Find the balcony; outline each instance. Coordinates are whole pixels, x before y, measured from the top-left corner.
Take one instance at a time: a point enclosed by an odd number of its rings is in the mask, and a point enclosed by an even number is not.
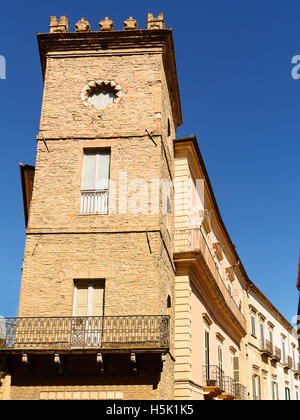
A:
[[[297,379],[299,378],[300,370],[300,364],[295,363],[294,367],[293,365],[293,370],[295,378]]]
[[[248,395],[246,387],[238,383],[235,383],[235,398],[241,400],[247,400]]]
[[[134,316],[83,317],[5,318],[1,319],[0,329],[2,333],[0,337],[0,351],[17,352],[42,352],[46,351],[55,352],[85,352],[99,350],[104,351],[117,350],[164,351],[169,348],[169,316],[157,316],[138,315]]]
[[[285,357],[283,359],[283,365],[284,369],[292,369],[293,365],[293,361],[291,357],[289,356]]]
[[[277,347],[275,345],[273,353],[271,357],[271,360],[278,362],[282,361],[281,360],[281,350]]]
[[[220,395],[219,394],[219,399],[226,400],[233,400],[235,397],[235,382],[231,377],[225,376],[224,379],[224,393]]]
[[[265,339],[260,341],[260,350],[261,354],[266,356],[271,357],[273,354],[273,344],[269,341]]]
[[[207,398],[213,398],[220,395],[224,392],[224,371],[220,368],[218,366],[208,365],[204,365],[203,368],[203,377],[204,389],[204,393]]]
[[[213,292],[217,297],[217,302],[226,306],[226,313],[230,312],[233,316],[235,326],[239,326],[239,330],[242,336],[246,335],[247,323],[245,318],[237,304],[228,290],[221,276],[215,261],[201,229],[197,228],[198,229],[191,229],[175,230],[175,256],[175,262],[178,261],[190,258],[187,254],[198,254],[201,264],[210,274],[209,276],[211,280],[209,287],[213,287],[214,291]]]
[[[108,201],[109,193],[107,189],[102,191],[81,191],[81,199],[80,214],[84,215],[93,214],[108,214]]]

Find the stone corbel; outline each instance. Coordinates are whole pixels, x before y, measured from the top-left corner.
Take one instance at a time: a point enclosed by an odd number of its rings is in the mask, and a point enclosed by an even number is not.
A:
[[[59,374],[63,374],[63,369],[62,362],[61,358],[59,354],[55,354],[54,357],[54,362],[57,368],[58,375]]]
[[[103,374],[104,372],[104,362],[102,353],[97,353],[97,363],[99,367],[100,373]]]
[[[136,354],[135,353],[131,353],[130,358],[132,371],[135,375],[137,372],[136,356]]]
[[[27,373],[31,373],[32,369],[32,364],[29,359],[27,354],[22,354],[22,360],[21,358],[24,368],[25,366],[25,369]]]

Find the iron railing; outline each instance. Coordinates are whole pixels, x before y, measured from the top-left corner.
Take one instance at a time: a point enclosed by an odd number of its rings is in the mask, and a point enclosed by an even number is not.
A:
[[[108,214],[108,201],[109,193],[107,189],[102,191],[81,191],[81,199],[80,214]]]
[[[289,356],[287,356],[283,355],[282,362],[284,368],[292,369],[293,363],[292,358]]]
[[[281,358],[281,349],[276,346],[275,345],[272,357],[272,359],[277,360],[275,361],[280,362]]]
[[[273,354],[273,344],[269,341],[266,339],[262,339],[260,343],[260,350],[261,352],[266,354],[270,356],[274,355]]]
[[[218,287],[227,305],[245,331],[247,330],[247,322],[239,307],[229,291],[228,290],[223,279],[222,278],[211,251],[202,232],[201,228],[196,228],[192,229],[175,230],[175,252],[193,252],[200,251],[209,268]]]
[[[169,348],[169,316],[157,316],[137,315],[135,316],[116,316],[94,317],[42,317],[38,318],[34,317],[22,318],[2,318],[1,322],[0,349],[31,349],[54,350],[65,349],[126,348]]]
[[[224,379],[224,394],[229,395],[227,396],[235,397],[235,382],[231,377],[227,376],[225,376]]]
[[[247,400],[248,395],[247,390],[247,388],[241,384],[237,383],[235,383],[235,398],[242,400]]]
[[[209,365],[204,365],[203,368],[203,377],[204,387],[215,388],[217,388],[223,391],[224,391],[224,372],[219,366]]]

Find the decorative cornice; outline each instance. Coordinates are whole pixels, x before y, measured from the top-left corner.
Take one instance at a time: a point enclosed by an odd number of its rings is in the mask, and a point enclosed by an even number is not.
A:
[[[207,313],[203,313],[202,316],[204,320],[209,326],[213,324],[213,322],[210,317],[209,317]]]
[[[258,318],[259,317],[261,321],[265,321],[266,319],[266,318],[260,311],[258,314]]]
[[[216,337],[222,342],[224,342],[225,341],[225,337],[220,334],[222,333],[216,332]]]
[[[251,304],[249,304],[249,309],[252,310],[255,314],[259,311]]]

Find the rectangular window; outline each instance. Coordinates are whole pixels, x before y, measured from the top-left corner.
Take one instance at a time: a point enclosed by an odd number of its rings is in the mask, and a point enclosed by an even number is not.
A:
[[[255,374],[253,374],[252,378],[253,396],[253,400],[261,400],[261,383],[260,376]]]
[[[293,368],[294,372],[296,370],[296,366],[295,353],[294,348],[292,351],[293,366]]]
[[[285,343],[286,342],[282,341],[282,357],[283,363],[286,363],[286,356],[285,347]]]
[[[205,361],[206,379],[207,381],[210,380],[210,347],[209,336],[209,332],[207,331],[205,331]]]
[[[252,336],[256,337],[256,333],[255,322],[255,316],[253,315],[251,315],[251,332]]]
[[[287,400],[291,400],[290,389],[287,387],[285,387],[285,399]]]
[[[269,339],[271,344],[273,344],[273,332],[271,328],[269,331]]]
[[[104,309],[104,280],[90,282],[84,281],[76,281],[74,288],[73,317],[72,322],[71,345],[72,348],[98,348],[102,346],[103,319]]]
[[[210,362],[210,357],[209,340],[209,332],[207,331],[205,331],[205,362],[206,366],[209,366]]]
[[[78,317],[99,317],[103,316],[104,306],[104,281],[96,281],[91,283],[83,281],[79,281],[75,283],[74,294],[74,299],[73,316]]]
[[[81,204],[81,214],[108,214],[108,208],[109,185],[110,171],[110,151],[106,150],[98,151],[91,152],[85,151],[84,156],[84,161],[82,181]]]
[[[223,363],[222,350],[221,346],[218,346],[218,365],[221,371],[223,370]]]
[[[279,398],[278,387],[278,383],[274,381],[272,381],[272,400],[278,400]]]
[[[261,321],[260,325],[260,329],[261,343],[261,348],[264,348],[264,325]]]

